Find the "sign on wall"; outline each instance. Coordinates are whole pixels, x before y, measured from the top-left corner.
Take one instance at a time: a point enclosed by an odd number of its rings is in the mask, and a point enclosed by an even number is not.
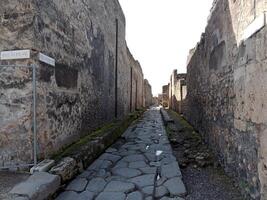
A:
[[[55,66],[55,59],[51,58],[51,57],[44,55],[46,54],[39,53],[39,61],[40,61],[52,66]]]
[[[0,52],[0,60],[9,60],[24,59],[29,59],[30,57],[30,50],[15,50],[13,51],[4,51]]]

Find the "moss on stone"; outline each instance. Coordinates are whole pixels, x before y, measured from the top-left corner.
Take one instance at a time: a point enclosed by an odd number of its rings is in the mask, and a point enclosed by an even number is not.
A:
[[[90,145],[90,142],[94,141],[98,142],[99,141],[105,147],[101,148],[95,148],[97,149],[93,150],[97,152],[92,152],[94,158],[95,157],[100,154],[101,154],[103,150],[104,150],[115,142],[134,121],[141,117],[145,110],[141,109],[129,114],[125,119],[121,120],[114,120],[114,121],[103,126],[83,137],[78,141],[68,146],[51,156],[51,158],[57,161],[64,157],[77,155],[78,153],[83,151],[84,147]],[[95,150],[98,149],[97,151]]]
[[[188,129],[188,130],[193,132],[194,130],[194,128],[180,115],[176,112],[172,110],[168,110],[168,113],[170,113],[178,118],[180,123],[184,128]]]

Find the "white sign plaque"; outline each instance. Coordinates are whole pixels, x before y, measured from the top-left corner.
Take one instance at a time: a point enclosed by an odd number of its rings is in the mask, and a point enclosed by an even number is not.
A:
[[[55,59],[52,58],[41,53],[39,53],[39,59],[40,61],[52,66],[55,66]]]
[[[29,59],[30,57],[30,50],[15,50],[13,51],[4,51],[0,52],[0,60],[9,60],[24,59]]]

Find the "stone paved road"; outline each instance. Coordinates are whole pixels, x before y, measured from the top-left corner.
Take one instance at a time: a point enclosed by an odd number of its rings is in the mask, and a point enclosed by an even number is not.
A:
[[[97,159],[89,168],[70,183],[66,188],[64,192],[60,194],[56,200],[132,200],[150,200],[154,199],[165,200],[181,200],[186,193],[185,187],[182,181],[182,176],[176,159],[173,155],[171,147],[167,138],[160,112],[158,108],[152,108],[144,114],[144,117],[137,123],[133,125],[124,133],[123,138],[116,143]]]

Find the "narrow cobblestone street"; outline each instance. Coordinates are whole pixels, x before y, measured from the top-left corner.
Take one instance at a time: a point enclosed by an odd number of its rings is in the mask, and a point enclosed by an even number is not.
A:
[[[118,141],[103,154],[85,171],[70,183],[58,197],[57,200],[88,200],[92,199],[99,200],[147,200],[158,199],[163,200],[176,199],[180,199],[186,194],[186,190],[182,180],[182,175],[175,157],[174,156],[166,134],[162,119],[158,108],[152,108],[144,114],[143,118],[128,128],[121,139]]]

